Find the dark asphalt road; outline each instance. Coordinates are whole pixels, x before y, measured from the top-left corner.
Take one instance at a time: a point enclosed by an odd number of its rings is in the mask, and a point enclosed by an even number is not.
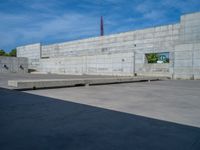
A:
[[[4,89],[0,89],[0,150],[81,150],[150,150],[200,150],[200,128],[192,127],[144,117],[95,107],[85,105],[41,96],[34,95],[26,93]]]

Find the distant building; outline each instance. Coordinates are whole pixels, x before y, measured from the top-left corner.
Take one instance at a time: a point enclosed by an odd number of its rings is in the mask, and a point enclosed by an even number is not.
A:
[[[150,28],[123,33],[80,40],[49,45],[34,44],[23,46],[17,48],[17,57],[27,57],[29,62],[29,68],[42,72],[62,74],[74,74],[79,75],[83,74],[96,75],[105,75],[128,76],[136,75],[149,76],[165,76],[177,79],[200,79],[200,12],[182,15],[181,18],[180,23]],[[163,59],[168,60],[164,63],[160,62],[164,60],[157,60],[154,64],[147,60],[147,54],[155,54]]]

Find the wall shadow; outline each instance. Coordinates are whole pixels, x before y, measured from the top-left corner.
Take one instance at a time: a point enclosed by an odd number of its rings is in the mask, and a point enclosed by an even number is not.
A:
[[[82,149],[85,150],[153,150],[200,150],[200,128],[183,125],[149,118],[125,113],[90,106],[41,96],[0,88],[0,149],[3,150],[78,150]]]

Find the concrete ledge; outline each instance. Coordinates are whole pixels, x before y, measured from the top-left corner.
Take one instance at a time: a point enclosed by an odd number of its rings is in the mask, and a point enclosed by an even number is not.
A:
[[[160,80],[160,78],[142,77],[120,77],[116,78],[99,78],[81,79],[49,79],[31,80],[9,80],[8,82],[8,86],[11,86],[16,88],[17,89],[34,89],[49,88],[64,87],[82,85],[96,85],[107,84],[126,83],[134,82],[147,81],[151,81]]]

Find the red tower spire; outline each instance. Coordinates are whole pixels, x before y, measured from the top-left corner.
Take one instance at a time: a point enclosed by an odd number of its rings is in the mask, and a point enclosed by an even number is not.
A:
[[[104,27],[103,16],[101,16],[101,20],[100,31],[101,31],[100,34],[102,36],[104,36]]]

